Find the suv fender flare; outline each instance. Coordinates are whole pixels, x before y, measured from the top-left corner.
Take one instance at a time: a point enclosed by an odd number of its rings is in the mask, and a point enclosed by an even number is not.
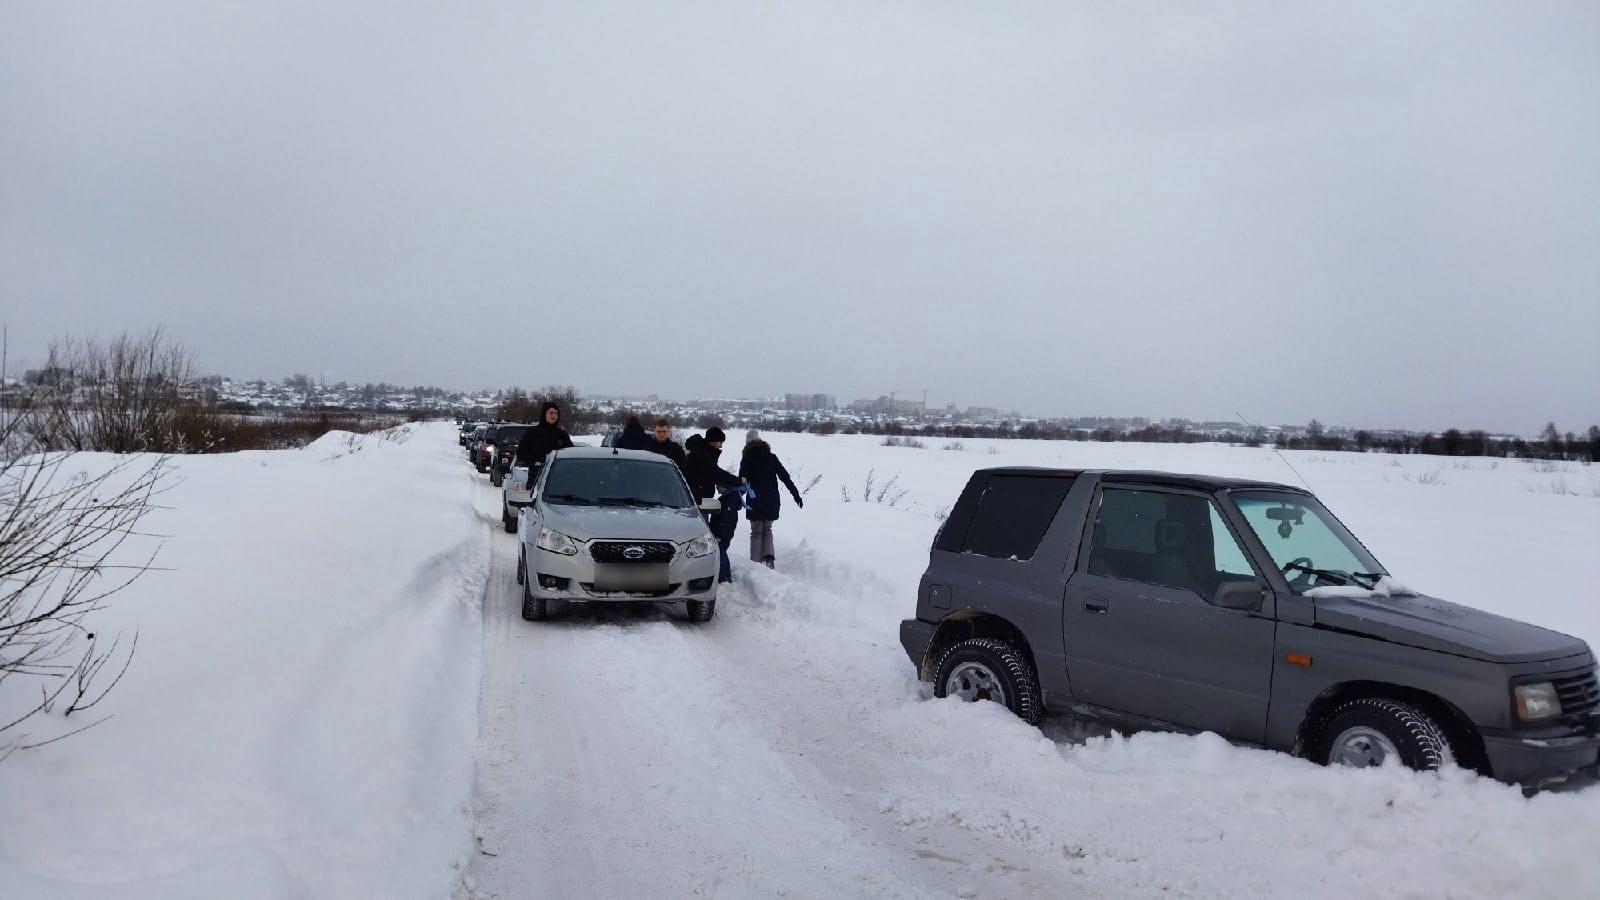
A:
[[[987,637],[1001,640],[1014,646],[1037,672],[1037,663],[1032,648],[1021,629],[1003,617],[975,609],[962,609],[950,613],[939,622],[918,666],[918,676],[920,681],[931,681],[935,675],[933,668],[949,647],[962,640],[977,637]]]
[[[1347,701],[1365,697],[1394,700],[1414,705],[1431,716],[1445,734],[1458,765],[1487,774],[1488,763],[1481,734],[1468,716],[1453,704],[1428,691],[1385,682],[1356,680],[1337,683],[1323,690],[1307,707],[1298,726],[1291,753],[1303,757],[1314,743],[1319,731],[1336,709]]]

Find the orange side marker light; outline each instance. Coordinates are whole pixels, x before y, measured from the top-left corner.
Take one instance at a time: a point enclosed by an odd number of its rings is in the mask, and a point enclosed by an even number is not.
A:
[[[1297,653],[1289,653],[1287,656],[1287,661],[1293,664],[1309,667],[1312,665],[1312,657]]]

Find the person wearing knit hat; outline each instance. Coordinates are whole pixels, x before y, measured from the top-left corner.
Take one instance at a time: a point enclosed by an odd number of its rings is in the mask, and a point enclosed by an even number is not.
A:
[[[781,480],[791,495],[797,507],[803,508],[803,499],[787,471],[757,430],[752,429],[747,432],[739,473],[754,491],[754,497],[749,500],[746,515],[751,527],[750,554],[752,561],[760,562],[771,568],[775,568],[775,553],[772,532],[773,523],[779,518],[780,504],[778,485]]]
[[[681,468],[687,482],[719,545],[719,582],[732,582],[731,571],[727,551],[738,522],[737,505],[730,507],[728,503],[716,504],[714,508],[708,508],[708,503],[720,489],[726,498],[743,483],[740,478],[721,468],[718,462],[726,436],[720,428],[713,426],[706,430],[705,435],[691,435],[684,444],[685,460]]]

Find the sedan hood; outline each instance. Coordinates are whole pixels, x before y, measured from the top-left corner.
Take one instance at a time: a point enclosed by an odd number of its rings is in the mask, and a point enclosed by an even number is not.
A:
[[[540,520],[546,525],[581,541],[600,539],[631,540],[659,540],[680,543],[708,534],[708,529],[702,516],[694,508],[684,509],[621,507],[590,507],[559,504],[547,504],[541,501],[539,505]]]
[[[1481,610],[1422,595],[1374,596],[1319,596],[1315,598],[1316,624],[1362,634],[1383,640],[1490,662],[1535,662],[1588,653],[1588,645],[1578,638]]]

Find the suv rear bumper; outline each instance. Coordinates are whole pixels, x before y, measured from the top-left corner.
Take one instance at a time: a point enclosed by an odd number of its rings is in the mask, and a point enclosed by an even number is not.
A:
[[[900,639],[903,647],[917,670],[919,678],[927,649],[938,626],[918,619],[908,619],[902,621],[900,628]]]
[[[1530,785],[1562,780],[1578,771],[1595,767],[1600,760],[1600,736],[1591,727],[1587,733],[1543,737],[1505,732],[1483,734],[1485,751],[1494,778],[1506,783]]]

